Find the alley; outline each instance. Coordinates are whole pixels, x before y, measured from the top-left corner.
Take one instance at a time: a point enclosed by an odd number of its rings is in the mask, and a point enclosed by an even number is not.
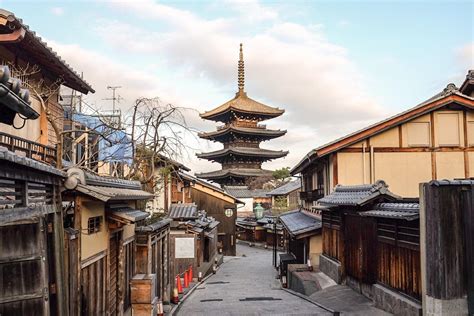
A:
[[[237,245],[237,257],[227,257],[217,274],[210,277],[189,296],[178,311],[177,315],[309,315],[331,315],[328,312],[309,302],[280,289],[278,280],[275,279],[275,270],[271,268],[272,260],[272,251],[253,248],[243,245]]]

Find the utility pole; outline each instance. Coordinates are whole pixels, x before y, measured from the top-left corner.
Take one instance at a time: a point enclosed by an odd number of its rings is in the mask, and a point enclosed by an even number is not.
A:
[[[107,86],[108,91],[109,90],[112,90],[113,95],[112,98],[106,98],[103,100],[112,100],[113,106],[113,112],[115,115],[115,109],[116,101],[118,104],[122,98],[119,96],[116,97],[116,89],[118,89],[122,87],[120,86]]]

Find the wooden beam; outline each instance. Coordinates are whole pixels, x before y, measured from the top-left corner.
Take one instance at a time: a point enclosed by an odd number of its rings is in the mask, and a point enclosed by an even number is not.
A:
[[[337,153],[335,153],[332,155],[333,165],[333,186],[336,186],[338,183],[338,170],[337,157]]]
[[[437,178],[437,174],[436,157],[436,152],[431,152],[431,166],[432,180],[436,180]]]
[[[399,143],[399,147],[402,148],[403,146],[403,140],[402,129],[402,125],[399,125],[398,128]]]

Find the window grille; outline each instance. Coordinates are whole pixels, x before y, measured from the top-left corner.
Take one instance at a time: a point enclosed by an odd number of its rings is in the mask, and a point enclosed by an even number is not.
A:
[[[88,220],[88,234],[93,234],[99,232],[101,228],[102,220],[102,216],[97,216],[95,217],[90,217]]]

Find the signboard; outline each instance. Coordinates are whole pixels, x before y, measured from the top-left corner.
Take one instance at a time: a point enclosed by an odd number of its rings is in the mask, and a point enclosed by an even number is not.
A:
[[[194,247],[194,238],[192,237],[190,238],[175,238],[175,258],[194,258],[194,252],[195,254]]]
[[[226,209],[225,211],[225,215],[228,217],[232,217],[233,213],[233,210],[231,209]]]

